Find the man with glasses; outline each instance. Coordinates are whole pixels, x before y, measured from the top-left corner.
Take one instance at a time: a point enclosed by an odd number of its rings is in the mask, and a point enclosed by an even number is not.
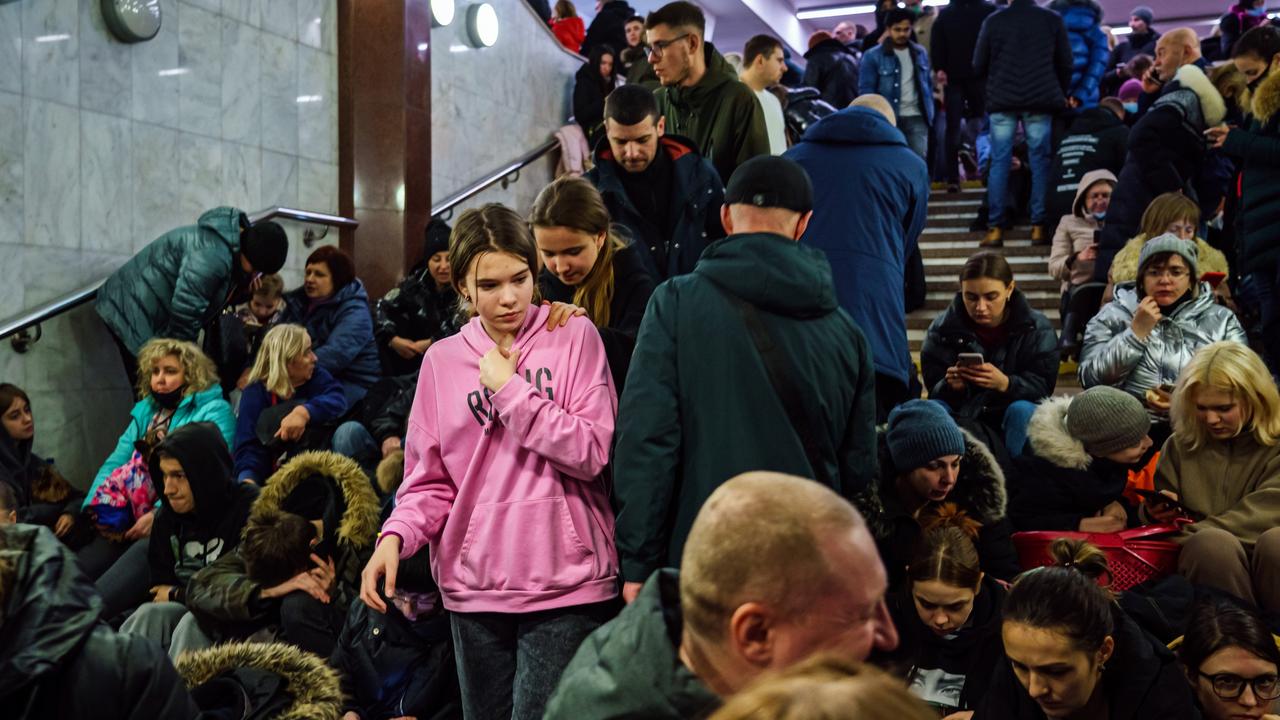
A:
[[[648,59],[662,86],[656,93],[660,114],[665,117],[668,132],[692,139],[703,156],[710,160],[725,182],[737,167],[752,157],[769,154],[770,148],[764,114],[752,90],[739,81],[733,68],[710,43],[704,40],[705,20],[702,11],[692,4],[683,0],[667,4],[647,17],[646,28],[650,49]]]

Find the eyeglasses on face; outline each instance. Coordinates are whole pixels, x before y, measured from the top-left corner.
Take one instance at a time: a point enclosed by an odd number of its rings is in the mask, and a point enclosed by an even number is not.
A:
[[[1233,674],[1226,673],[1211,675],[1199,673],[1201,677],[1208,679],[1211,683],[1213,691],[1220,699],[1229,700],[1235,699],[1241,696],[1246,686],[1251,687],[1255,697],[1261,700],[1273,700],[1280,697],[1280,679],[1274,674],[1266,674],[1247,679]]]
[[[669,40],[653,41],[650,45],[649,56],[659,60],[662,57],[668,47],[690,36],[691,33],[683,33]]]
[[[1168,277],[1175,280],[1178,280],[1188,276],[1189,272],[1186,268],[1177,267],[1171,268],[1150,268],[1145,271],[1144,277],[1151,279],[1158,279],[1164,277]]]

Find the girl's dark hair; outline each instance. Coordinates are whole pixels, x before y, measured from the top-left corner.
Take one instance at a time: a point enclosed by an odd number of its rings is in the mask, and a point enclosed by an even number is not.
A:
[[[30,400],[28,395],[22,389],[15,385],[8,383],[0,383],[0,414],[6,413],[16,400],[20,399],[30,405]]]
[[[918,519],[923,533],[908,566],[908,578],[913,582],[939,581],[951,586],[963,588],[976,588],[982,577],[979,557],[974,543],[982,524],[971,518],[954,503],[943,503],[934,507],[927,508]]]
[[[536,281],[538,270],[537,248],[529,225],[514,211],[498,203],[487,203],[479,208],[471,209],[462,213],[452,231],[448,255],[455,289],[459,291],[460,301],[469,314],[474,314],[474,309],[467,306],[465,302],[467,278],[477,273],[476,262],[482,255],[492,252],[509,254],[525,261],[534,282],[534,303],[538,302],[538,293]]]
[[[608,327],[610,320],[610,308],[614,293],[615,281],[613,261],[616,252],[626,245],[611,228],[609,212],[600,193],[589,181],[582,177],[564,176],[554,181],[540,192],[534,202],[530,215],[530,223],[534,228],[565,227],[592,235],[606,234],[606,239],[591,270],[575,289],[572,303],[585,309],[592,322],[599,328]]]
[[[1052,543],[1050,550],[1053,564],[1022,573],[1014,583],[1003,606],[1004,622],[1015,622],[1038,628],[1061,632],[1071,639],[1076,648],[1087,653],[1095,652],[1114,631],[1112,608],[1114,596],[1109,590],[1099,585],[1099,580],[1110,573],[1105,553],[1083,540],[1059,539]]]
[[[1273,663],[1280,669],[1280,651],[1273,636],[1264,621],[1255,612],[1236,605],[1220,601],[1208,600],[1199,604],[1194,608],[1190,625],[1177,652],[1179,659],[1189,672],[1198,672],[1202,664],[1213,654],[1227,647],[1239,647],[1261,659]]]
[[[960,274],[960,282],[984,278],[1000,280],[1006,287],[1014,282],[1012,270],[1004,255],[989,251],[984,251],[971,256],[962,267]]]
[[[349,284],[355,280],[355,270],[354,263],[350,256],[336,246],[322,246],[311,253],[304,265],[322,264],[326,265],[332,277],[335,292]]]
[[[1266,25],[1253,28],[1246,32],[1238,39],[1231,52],[1233,58],[1250,55],[1254,56],[1264,62],[1269,63],[1276,54],[1280,54],[1280,29],[1270,25]]]
[[[598,44],[589,53],[588,66],[593,70],[592,77],[600,83],[602,94],[606,96],[614,89],[614,83],[618,73],[620,62],[618,54],[610,44]],[[609,78],[602,77],[599,72],[601,60],[606,55],[610,56],[613,61]]]

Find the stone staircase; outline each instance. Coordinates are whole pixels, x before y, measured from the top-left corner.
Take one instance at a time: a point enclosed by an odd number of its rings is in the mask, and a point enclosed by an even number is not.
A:
[[[927,284],[927,295],[924,307],[908,315],[907,327],[910,350],[918,367],[920,350],[928,327],[936,316],[951,303],[959,287],[958,274],[966,260],[980,249],[979,243],[985,233],[969,231],[969,226],[978,213],[985,189],[976,186],[954,194],[936,190],[931,193],[926,226],[920,239]],[[1044,314],[1060,331],[1060,283],[1049,278],[1047,268],[1050,246],[1032,246],[1029,227],[1017,227],[1005,233],[1004,244],[999,250],[1008,260],[1013,270],[1016,284],[1034,308]],[[1056,393],[1079,391],[1078,380],[1074,373],[1059,376]]]

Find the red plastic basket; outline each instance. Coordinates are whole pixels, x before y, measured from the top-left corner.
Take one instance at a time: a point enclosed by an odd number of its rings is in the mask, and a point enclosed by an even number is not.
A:
[[[1051,564],[1049,549],[1054,540],[1061,538],[1086,540],[1100,549],[1107,555],[1111,578],[1111,589],[1123,591],[1149,580],[1166,576],[1176,571],[1180,546],[1173,541],[1154,538],[1179,532],[1182,524],[1161,524],[1134,528],[1115,533],[1088,533],[1068,531],[1039,531],[1014,533],[1012,537],[1022,568],[1030,569]]]

